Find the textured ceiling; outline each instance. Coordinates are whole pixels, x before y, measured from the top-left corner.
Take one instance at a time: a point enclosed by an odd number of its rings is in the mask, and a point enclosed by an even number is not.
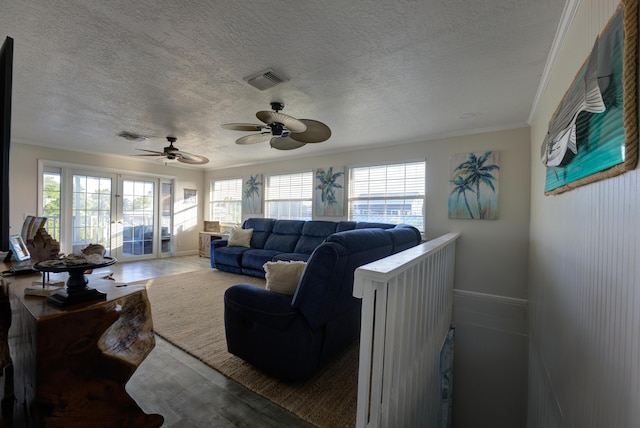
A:
[[[0,24],[0,35],[15,38],[12,141],[75,150],[131,155],[137,148],[162,150],[167,134],[176,136],[179,149],[208,157],[211,161],[202,168],[212,168],[335,152],[376,145],[423,141],[439,137],[525,125],[565,2],[560,0],[328,0],[320,1],[196,0],[177,2],[173,0],[31,0],[3,2]],[[231,122],[259,123],[254,113],[270,109],[269,103],[276,100],[285,102],[283,113],[296,117],[323,121],[334,131],[329,141],[286,152],[271,149],[268,142],[250,146],[235,145],[235,139],[247,133],[220,129],[221,124]],[[290,80],[263,92],[247,84],[242,78],[270,67]],[[154,137],[143,143],[134,143],[115,136],[122,130]]]

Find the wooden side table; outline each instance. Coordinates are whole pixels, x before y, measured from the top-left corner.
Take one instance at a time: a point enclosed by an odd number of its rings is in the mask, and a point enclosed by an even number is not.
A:
[[[105,301],[61,308],[50,305],[44,297],[24,296],[24,290],[38,276],[27,275],[22,277],[15,277],[8,287],[13,313],[9,338],[9,343],[13,367],[15,400],[26,409],[37,426],[74,428],[79,427],[121,428],[127,426],[148,428],[161,426],[164,419],[161,415],[144,413],[125,389],[125,385],[137,368],[155,346],[150,306],[145,286],[129,286],[109,280],[98,280],[90,276],[89,285],[106,294]]]
[[[210,232],[199,232],[199,257],[205,257],[209,258],[210,256],[211,241],[218,239],[228,239],[229,235],[228,233]]]

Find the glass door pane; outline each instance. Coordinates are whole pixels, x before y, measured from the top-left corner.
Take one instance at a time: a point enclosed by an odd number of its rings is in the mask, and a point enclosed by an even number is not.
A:
[[[72,207],[72,252],[78,254],[89,244],[102,244],[107,250],[107,255],[110,255],[111,247],[111,235],[110,231],[112,210],[112,195],[113,177],[73,174]]]
[[[152,256],[155,252],[155,237],[156,233],[155,228],[155,180],[122,179],[121,201],[122,235],[122,242],[121,257],[125,258],[139,256]]]
[[[161,246],[160,250],[162,255],[169,255],[173,253],[173,243],[172,239],[173,223],[172,224],[173,191],[172,193],[173,185],[171,181],[167,181],[161,180],[161,199],[160,203],[161,241]]]

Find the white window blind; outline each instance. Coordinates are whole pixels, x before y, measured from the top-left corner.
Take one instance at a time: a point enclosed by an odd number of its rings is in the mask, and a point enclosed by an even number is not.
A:
[[[267,176],[267,181],[265,197],[265,206],[266,216],[270,218],[285,219],[289,219],[312,220],[312,214],[313,176],[311,171],[292,174]]]
[[[242,178],[236,179],[216,180],[212,181],[211,191],[210,215],[209,219],[225,223],[241,223],[242,185]]]
[[[411,224],[420,230],[424,231],[425,172],[425,161],[417,162],[387,165],[355,167],[349,169],[349,220],[361,221]]]

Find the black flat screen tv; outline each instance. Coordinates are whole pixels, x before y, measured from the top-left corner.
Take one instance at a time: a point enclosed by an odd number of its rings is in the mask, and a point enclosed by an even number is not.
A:
[[[9,179],[9,162],[11,131],[12,82],[13,48],[13,39],[7,36],[0,51],[0,162],[0,251],[10,251],[9,238],[11,234],[10,230]]]

